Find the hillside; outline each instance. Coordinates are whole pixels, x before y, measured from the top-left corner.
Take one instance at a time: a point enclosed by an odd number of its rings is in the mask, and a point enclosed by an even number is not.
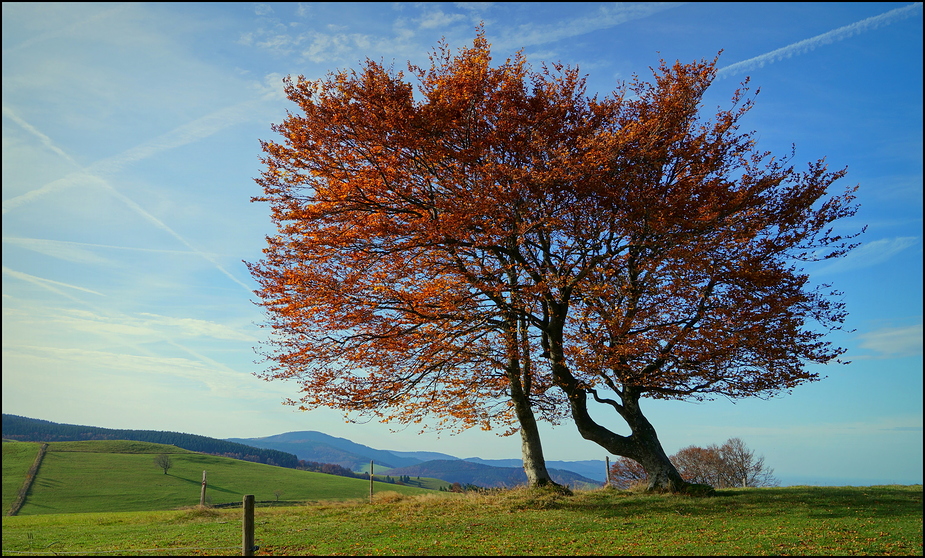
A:
[[[140,430],[111,429],[98,427],[55,423],[48,421],[7,414],[2,414],[2,438],[12,440],[38,442],[53,442],[99,440],[129,440],[161,444],[173,445],[187,450],[283,467],[295,468],[298,464],[298,458],[293,454],[271,449],[261,448],[203,436],[176,432]]]
[[[391,469],[387,474],[393,477],[405,475],[413,477],[421,476],[440,479],[452,483],[457,482],[463,485],[474,485],[487,488],[504,487],[513,487],[526,484],[527,480],[526,475],[522,467],[495,467],[464,460],[434,460],[411,466]],[[598,482],[569,471],[554,469],[547,469],[555,482],[575,488],[588,488],[601,486]]]
[[[303,460],[337,464],[355,471],[368,469],[369,462],[373,461],[377,466],[389,468],[413,465],[422,461],[418,459],[400,456],[388,451],[375,449],[346,439],[332,436],[316,431],[298,431],[258,438],[228,438],[229,441],[256,447],[276,450],[293,454]]]
[[[527,482],[519,459],[486,460],[475,457],[464,459],[436,452],[395,452],[377,449],[316,431],[299,431],[258,438],[230,438],[223,440],[183,433],[140,430],[122,430],[66,424],[3,414],[3,437],[9,439],[40,442],[95,440],[131,440],[172,445],[193,451],[279,466],[350,476],[352,471],[368,471],[370,462],[374,462],[376,473],[395,477],[404,475],[440,478],[450,483],[471,484],[488,487],[517,485]],[[586,461],[573,462],[547,461],[547,467],[556,482],[579,487],[602,485],[604,462]],[[439,468],[440,476],[421,473],[409,473],[407,468],[435,461],[444,462]],[[334,471],[338,467],[344,468],[341,472]]]
[[[207,472],[207,502],[211,504],[240,503],[244,494],[254,494],[257,501],[270,502],[277,500],[294,502],[361,499],[369,496],[369,481],[285,468],[192,452],[171,446],[150,443],[109,441],[81,441],[77,442],[51,442],[32,488],[19,515],[66,513],[168,510],[199,504],[203,471]],[[23,480],[23,462],[30,462],[35,453],[31,443],[24,452],[18,442],[3,443],[3,501],[13,500],[7,490],[18,490]],[[374,491],[393,491],[409,495],[435,492],[421,488],[376,482]],[[153,457],[161,453],[169,453],[173,464],[166,474],[154,464]]]

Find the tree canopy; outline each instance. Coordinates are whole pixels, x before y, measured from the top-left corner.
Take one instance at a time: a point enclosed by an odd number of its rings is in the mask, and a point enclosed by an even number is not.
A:
[[[833,362],[844,352],[824,339],[844,321],[845,307],[830,286],[813,286],[801,263],[840,256],[852,248],[850,238],[833,234],[831,222],[854,214],[852,189],[830,197],[827,189],[846,172],[828,170],[823,159],[798,172],[789,160],[757,150],[755,135],[738,131],[739,122],[754,103],[745,85],[733,94],[731,107],[700,119],[702,97],[716,75],[716,60],[659,65],[650,83],[636,78],[602,99],[588,96],[578,70],[555,64],[533,71],[521,54],[493,67],[488,42],[480,31],[472,46],[453,54],[444,43],[432,55],[430,68],[409,67],[417,88],[402,73],[369,60],[361,71],[340,71],[318,80],[286,79],[286,94],[301,110],[273,128],[284,141],[263,143],[266,168],[258,180],[279,232],[269,238],[263,261],[249,264],[272,334],[262,351],[269,363],[265,379],[298,379],[302,397],[289,403],[308,408],[323,405],[404,422],[420,422],[431,414],[455,424],[523,428],[535,411],[550,421],[569,414],[581,435],[615,454],[636,460],[647,470],[651,488],[674,490],[683,483],[638,405],[642,397],[668,399],[767,396],[819,378],[806,364]],[[627,437],[591,418],[589,401],[611,407],[632,430]]]

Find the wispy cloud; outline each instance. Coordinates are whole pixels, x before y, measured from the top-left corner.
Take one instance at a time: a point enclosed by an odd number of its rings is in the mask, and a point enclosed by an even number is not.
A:
[[[63,28],[38,34],[27,39],[2,51],[4,56],[27,48],[44,41],[73,33],[80,28],[118,14],[126,10],[132,4],[128,3],[116,4],[113,8],[95,14],[87,18],[81,19]]]
[[[750,59],[735,63],[720,69],[717,73],[717,77],[728,77],[762,67],[767,64],[809,52],[820,46],[830,44],[850,37],[922,13],[922,3],[918,2],[903,7],[894,9],[879,15],[868,18],[786,46]]]
[[[553,25],[522,25],[516,28],[499,41],[492,41],[493,45],[505,50],[517,49],[556,41],[586,34],[598,30],[612,27],[635,20],[642,19],[663,11],[684,5],[687,2],[649,2],[629,3],[617,2],[600,5],[597,10],[588,15],[565,20]]]
[[[862,245],[841,258],[825,265],[819,269],[812,271],[813,276],[817,276],[835,273],[840,273],[851,270],[869,267],[881,264],[889,260],[905,250],[920,243],[921,239],[917,237],[899,237],[890,239],[882,239],[862,244]]]
[[[2,270],[3,274],[7,274],[11,277],[38,285],[44,288],[73,300],[77,300],[55,287],[62,287],[89,293],[100,296],[105,296],[104,294],[96,291],[75,285],[43,278],[13,270],[3,265]]]
[[[348,60],[352,62],[374,53],[418,53],[430,47],[410,44],[418,31],[446,30],[455,24],[475,25],[482,19],[481,13],[492,3],[454,3],[453,6],[466,13],[454,12],[425,3],[414,5],[422,9],[418,16],[396,21],[391,34],[335,33],[329,25],[328,32],[311,30],[296,34],[291,33],[291,29],[280,21],[261,21],[261,28],[241,35],[240,44],[255,46],[282,57],[297,53],[302,59],[317,63],[330,63]],[[686,4],[685,2],[659,2],[621,3],[598,4],[591,14],[578,16],[552,24],[540,25],[528,24],[493,31],[492,45],[501,50],[513,50],[570,38],[643,18]],[[300,8],[296,10],[301,15],[305,11]]]
[[[224,268],[213,256],[197,248],[169,226],[113,187],[103,176],[111,174],[130,164],[153,156],[158,153],[194,142],[209,136],[223,129],[252,117],[251,113],[260,101],[252,100],[221,109],[117,155],[105,159],[41,187],[3,202],[3,214],[58,190],[79,185],[94,185],[105,190],[147,221],[174,238],[189,249],[208,261],[223,274],[249,292],[253,289],[238,279]],[[5,107],[2,111],[27,131],[39,138],[42,143],[76,166],[74,159],[55,145],[47,136],[16,115],[12,109]]]
[[[175,383],[179,379],[204,384],[210,391],[231,396],[240,396],[242,390],[247,389],[253,380],[251,374],[235,371],[214,361],[204,362],[180,357],[148,356],[108,351],[57,347],[19,345],[14,348],[7,348],[8,357],[30,356],[39,359],[56,361],[73,370],[92,369],[107,369],[135,379],[135,389],[139,389],[140,375],[148,376],[149,379],[159,378]]]
[[[892,328],[887,328],[865,333],[860,335],[861,340],[860,347],[876,352],[884,358],[892,358],[921,355],[923,351],[923,324],[917,324],[908,327]]]
[[[2,238],[3,242],[19,246],[33,251],[64,260],[80,263],[103,263],[108,261],[87,249],[112,250],[173,255],[183,255],[201,257],[201,253],[189,250],[158,249],[154,248],[125,246],[80,242],[7,236]],[[216,254],[211,257],[218,257]]]
[[[110,175],[133,163],[149,158],[162,152],[186,145],[210,136],[226,128],[252,118],[258,101],[252,100],[218,110],[116,155],[103,159],[83,168],[71,157],[52,142],[49,137],[21,118],[9,106],[3,106],[3,115],[8,117],[25,130],[39,139],[43,145],[80,169],[66,176],[23,194],[3,201],[3,215],[13,209],[38,198],[61,189],[83,184],[89,181],[104,183],[102,175]]]
[[[52,241],[41,239],[10,237],[3,237],[3,243],[17,246],[64,261],[89,264],[103,264],[110,263],[107,259],[100,256],[78,243],[59,241]]]

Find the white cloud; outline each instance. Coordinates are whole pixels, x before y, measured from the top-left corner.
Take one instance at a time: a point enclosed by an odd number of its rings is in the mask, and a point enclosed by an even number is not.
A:
[[[210,321],[190,318],[177,318],[146,313],[140,313],[144,324],[150,327],[156,328],[163,332],[171,332],[182,337],[192,336],[201,337],[208,337],[216,339],[254,342],[258,340],[254,337],[222,324]]]
[[[547,43],[578,36],[602,29],[613,27],[632,21],[645,18],[660,12],[687,4],[683,2],[656,2],[624,3],[618,2],[599,5],[598,9],[590,15],[567,19],[551,25],[522,25],[499,41],[492,41],[492,45],[504,50],[515,50],[524,47]]]
[[[920,237],[899,237],[890,239],[882,239],[863,244],[846,255],[812,272],[814,276],[836,273],[840,273],[851,270],[879,265],[889,260],[901,252],[920,243]]]
[[[448,14],[438,9],[427,12],[417,19],[419,26],[424,29],[432,29],[449,25],[456,22],[466,20],[469,18],[462,14]]]
[[[861,340],[860,347],[879,353],[884,358],[903,357],[921,355],[923,351],[923,324],[917,324],[908,327],[892,328],[887,328],[865,333],[860,335]]]

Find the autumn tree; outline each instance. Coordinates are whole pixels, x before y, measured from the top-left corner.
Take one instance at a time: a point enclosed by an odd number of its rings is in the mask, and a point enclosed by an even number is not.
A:
[[[764,456],[758,456],[739,438],[731,438],[720,446],[714,444],[707,447],[691,446],[683,448],[669,458],[685,481],[689,483],[709,485],[716,488],[779,486],[779,480],[773,476],[773,469],[766,466]],[[618,458],[610,468],[611,483],[617,488],[626,489],[648,482],[648,476],[640,464],[628,458]]]
[[[540,90],[531,92],[525,61],[520,57],[491,69],[487,45],[483,37],[454,59],[445,47],[434,54],[431,70],[412,68],[420,80],[420,103],[399,74],[371,61],[361,73],[341,72],[319,81],[287,81],[286,93],[303,110],[276,127],[286,144],[264,142],[267,168],[260,181],[281,233],[269,239],[265,260],[249,267],[261,285],[260,294],[275,335],[266,354],[273,364],[265,377],[299,379],[303,397],[291,403],[307,408],[321,405],[368,413],[387,420],[418,424],[428,415],[442,417],[437,426],[490,428],[499,424],[521,432],[523,462],[530,484],[553,484],[545,465],[534,411],[553,421],[562,412],[562,396],[551,389],[549,370],[538,357],[538,339],[522,309],[536,303],[523,292],[523,275],[508,255],[533,217],[519,210],[507,173],[520,172],[542,153],[528,138],[548,127],[556,133],[569,106],[582,102],[574,83],[561,84],[540,73],[530,78]]]
[[[299,380],[302,397],[289,403],[307,408],[324,405],[405,422],[421,422],[429,413],[468,426],[502,424],[521,431],[525,468],[532,483],[548,482],[534,414],[550,421],[567,412],[581,436],[642,465],[652,490],[681,490],[686,484],[662,448],[655,429],[642,412],[640,400],[766,397],[818,378],[805,365],[835,361],[843,351],[824,340],[826,332],[839,328],[846,314],[835,290],[810,284],[802,262],[838,257],[851,248],[850,239],[831,234],[831,222],[854,214],[852,190],[828,198],[827,190],[845,171],[829,172],[820,160],[801,173],[784,160],[757,150],[753,134],[738,132],[739,121],[753,104],[746,89],[734,92],[732,106],[703,121],[699,116],[702,96],[715,77],[716,60],[658,66],[651,83],[636,79],[602,99],[588,97],[577,70],[556,65],[532,72],[521,55],[493,68],[488,44],[481,31],[472,46],[454,56],[444,44],[433,54],[430,69],[409,67],[418,82],[417,92],[402,74],[369,60],[361,72],[339,72],[320,80],[286,80],[286,93],[302,110],[275,127],[284,143],[264,142],[266,169],[259,180],[280,234],[269,237],[264,260],[250,265],[273,333],[263,352],[270,364],[264,378]],[[592,404],[611,409],[631,430],[624,436],[592,416]]]
[[[704,484],[719,488],[725,487],[725,465],[715,445],[705,448],[694,446],[688,446],[680,450],[670,458],[684,480],[691,483]]]
[[[641,465],[637,462],[631,459],[623,457],[618,457],[610,467],[608,474],[608,481],[610,485],[617,489],[626,490],[647,484],[647,474]]]

